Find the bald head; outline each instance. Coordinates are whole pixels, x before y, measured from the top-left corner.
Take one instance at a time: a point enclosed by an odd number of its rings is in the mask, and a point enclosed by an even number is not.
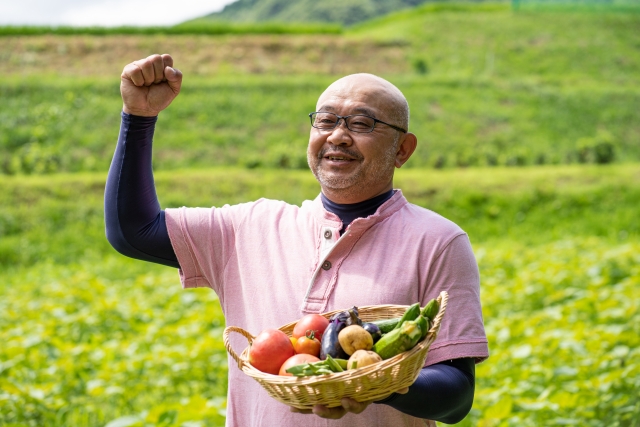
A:
[[[328,87],[319,98],[315,111],[320,111],[327,99],[333,98],[362,101],[375,107],[380,110],[385,117],[378,117],[376,118],[388,120],[395,125],[408,130],[409,122],[409,107],[406,99],[402,93],[397,87],[386,80],[373,74],[363,73],[359,73],[346,76],[337,80]]]

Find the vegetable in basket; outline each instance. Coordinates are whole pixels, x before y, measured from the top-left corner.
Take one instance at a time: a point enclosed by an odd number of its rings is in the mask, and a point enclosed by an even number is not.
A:
[[[318,362],[319,360],[318,358],[312,355],[302,353],[292,356],[283,363],[280,369],[278,374],[282,376],[291,376],[292,374],[288,372],[288,369],[295,366],[299,366],[304,364]]]
[[[394,329],[399,329],[405,321],[411,321],[417,319],[420,314],[420,306],[419,302],[417,302],[410,306],[405,312],[397,324]]]
[[[421,325],[425,319],[420,315],[419,318],[415,320],[403,322],[401,326],[385,335],[374,345],[372,350],[381,356],[382,360],[386,360],[412,348],[418,343],[422,336],[423,331]]]
[[[342,372],[346,369],[347,361],[343,359],[335,359],[328,355],[326,360],[311,362],[313,363],[304,363],[289,367],[286,369],[286,373],[296,376],[302,376],[323,375]]]
[[[294,348],[290,339],[284,332],[274,329],[266,329],[256,336],[251,345],[249,352],[249,363],[257,369],[263,372],[277,375],[281,366],[287,359],[295,354]]]
[[[372,337],[374,343],[378,341],[382,336],[382,332],[380,328],[375,324],[370,322],[363,322],[362,326]]]
[[[432,322],[434,321],[435,317],[438,313],[440,308],[440,306],[437,300],[435,299],[431,299],[427,304],[421,311],[420,314],[427,318]]]
[[[360,368],[374,364],[382,361],[382,358],[376,353],[372,351],[362,350],[358,350],[352,354],[347,363],[347,368],[348,370]]]
[[[339,332],[338,337],[340,345],[345,352],[349,355],[353,354],[358,350],[369,350],[374,346],[373,338],[370,333],[361,326],[353,324],[353,325],[347,326]]]
[[[348,359],[348,356],[340,345],[339,339],[338,337],[341,330],[353,324],[359,325],[363,322],[359,319],[358,314],[357,307],[351,309],[334,314],[329,320],[329,325],[324,332],[321,342],[320,360],[325,360],[329,356],[342,359]]]

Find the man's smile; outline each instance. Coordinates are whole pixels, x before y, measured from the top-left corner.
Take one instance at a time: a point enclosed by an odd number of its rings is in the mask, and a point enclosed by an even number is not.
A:
[[[324,159],[333,162],[351,162],[362,159],[362,156],[360,154],[356,153],[343,149],[330,148],[322,150],[318,153],[318,159],[320,160]]]
[[[325,158],[332,161],[351,161],[354,159],[347,158],[343,156],[326,156],[323,158]]]

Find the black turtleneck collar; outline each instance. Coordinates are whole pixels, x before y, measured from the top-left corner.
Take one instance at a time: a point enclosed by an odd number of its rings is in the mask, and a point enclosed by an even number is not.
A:
[[[392,190],[367,200],[352,204],[341,204],[335,203],[327,198],[324,194],[321,194],[321,198],[324,208],[328,211],[338,216],[343,224],[340,234],[342,234],[351,222],[356,219],[366,217],[374,214],[381,205],[393,196],[396,190]]]

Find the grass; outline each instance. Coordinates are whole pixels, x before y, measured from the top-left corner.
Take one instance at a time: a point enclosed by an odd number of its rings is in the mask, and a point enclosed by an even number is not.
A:
[[[66,172],[106,170],[116,140],[121,104],[118,91],[118,77],[124,62],[160,51],[174,53],[176,64],[186,75],[182,94],[161,117],[156,140],[156,166],[161,169],[230,165],[248,167],[306,168],[307,113],[313,110],[318,94],[339,75],[362,71],[373,72],[388,78],[404,91],[412,108],[412,128],[421,144],[408,166],[420,168],[626,162],[640,161],[640,114],[638,108],[640,93],[635,83],[640,72],[640,39],[637,31],[640,15],[614,12],[598,14],[524,11],[516,14],[500,5],[480,5],[473,13],[459,5],[428,5],[357,26],[340,35],[202,36],[54,36],[8,37],[0,53],[0,71],[8,75],[0,85],[0,171],[5,174]]]
[[[125,35],[214,35],[237,34],[337,34],[342,32],[341,26],[329,24],[297,23],[292,24],[280,23],[261,23],[255,24],[212,22],[208,20],[194,20],[190,22],[173,26],[130,26],[108,27],[44,26],[0,26],[0,37],[50,35],[73,36],[81,35],[102,36]]]
[[[492,358],[477,368],[477,392],[473,410],[459,426],[530,426],[560,424],[600,425],[603,418],[618,426],[631,426],[640,413],[636,390],[640,385],[638,302],[633,293],[640,283],[637,208],[640,191],[639,165],[559,166],[516,168],[471,168],[464,170],[407,169],[399,171],[396,183],[412,201],[457,221],[470,235],[481,271],[483,309]],[[202,289],[181,291],[176,270],[118,256],[105,240],[102,212],[105,173],[79,173],[44,176],[0,177],[0,284],[0,388],[0,423],[9,426],[85,426],[124,425],[135,426],[224,425],[225,407],[227,364],[221,337],[224,320],[215,293]],[[309,171],[226,169],[165,171],[156,173],[158,193],[163,206],[207,206],[251,200],[264,196],[297,203],[316,196],[319,188]]]
[[[409,200],[443,215],[464,226],[473,242],[490,244],[503,241],[538,244],[562,239],[566,236],[597,237],[619,243],[639,238],[640,230],[636,217],[637,201],[640,197],[640,171],[637,165],[610,165],[606,166],[553,166],[534,168],[502,168],[434,171],[414,169],[400,170],[395,183],[401,187]],[[113,252],[104,238],[103,211],[104,173],[66,175],[1,177],[0,214],[0,264],[4,268],[25,267],[45,258],[57,264],[66,264],[80,258],[98,260]],[[163,207],[198,206],[211,206],[255,200],[260,197],[277,198],[296,204],[315,197],[320,189],[309,171],[248,170],[224,168],[198,171],[156,171],[157,192]],[[80,223],[83,229],[81,233],[74,231]]]
[[[635,88],[533,83],[522,81],[443,80],[417,77],[399,77],[395,82],[406,94],[412,106],[413,118],[411,130],[418,135],[419,147],[407,167],[512,166],[546,164],[626,162],[639,160],[640,116],[635,106],[640,102],[640,92]],[[332,80],[326,77],[298,77],[286,80],[249,76],[232,80],[187,79],[180,97],[160,117],[155,140],[155,164],[160,169],[220,166],[306,168],[305,148],[308,138],[308,113],[314,109],[316,97]],[[117,139],[121,102],[115,80],[77,79],[73,82],[41,79],[37,81],[7,82],[0,84],[0,94],[4,101],[0,107],[0,170],[4,173],[43,173],[106,170]],[[287,108],[277,108],[283,98],[287,100]]]

